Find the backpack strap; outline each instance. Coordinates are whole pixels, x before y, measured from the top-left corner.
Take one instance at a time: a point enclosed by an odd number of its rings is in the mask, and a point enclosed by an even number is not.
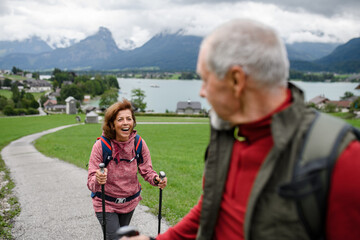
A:
[[[110,139],[109,139],[104,136],[100,136],[102,137],[96,138],[101,141],[103,156],[103,161],[105,165],[105,167],[107,166],[109,162],[113,159],[112,154],[112,149]],[[116,162],[118,164],[117,159],[114,159]]]
[[[135,152],[136,156],[135,157],[137,161],[137,165],[141,164],[142,162],[143,164],[142,149],[142,140],[141,136],[137,134],[135,138],[134,144],[135,146]]]
[[[303,223],[310,239],[324,239],[325,235],[325,224],[327,205],[328,190],[330,185],[330,180],[333,168],[338,157],[348,144],[353,140],[360,137],[359,131],[347,123],[329,115],[316,112],[316,116],[305,135],[304,142],[296,161],[293,172],[293,177],[291,182],[280,186],[279,193],[282,197],[294,199],[295,201],[299,217]],[[346,134],[350,131],[355,134]]]

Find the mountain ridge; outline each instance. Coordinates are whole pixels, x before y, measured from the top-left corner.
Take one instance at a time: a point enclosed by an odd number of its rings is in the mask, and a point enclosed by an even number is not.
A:
[[[30,52],[11,51],[8,49],[1,48],[3,42],[0,41],[0,53],[6,51],[11,53],[0,57],[0,69],[10,69],[14,66],[24,69],[31,70],[46,70],[56,68],[78,70],[116,70],[149,68],[147,69],[174,71],[194,71],[196,67],[197,56],[202,37],[187,35],[183,35],[184,31],[179,30],[174,35],[166,32],[157,34],[143,45],[137,48],[129,50],[120,50],[113,38],[111,31],[104,27],[100,27],[96,33],[68,47],[52,49],[49,45],[45,46],[40,38],[34,39],[43,47],[36,51]],[[333,68],[341,72],[346,66],[346,71],[353,71],[360,68],[360,41],[355,38],[344,44],[328,43],[301,43],[287,44],[288,55],[292,69],[306,71],[328,71]]]

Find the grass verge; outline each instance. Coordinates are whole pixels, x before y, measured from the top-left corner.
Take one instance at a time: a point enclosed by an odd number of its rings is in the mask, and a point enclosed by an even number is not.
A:
[[[0,151],[8,144],[12,141],[24,136],[34,133],[60,126],[71,124],[75,123],[75,117],[70,115],[56,115],[51,116],[11,117],[0,118]],[[13,239],[11,232],[14,217],[20,214],[21,208],[16,197],[13,192],[13,189],[15,185],[11,178],[11,174],[0,155],[0,239],[5,239],[9,240]]]

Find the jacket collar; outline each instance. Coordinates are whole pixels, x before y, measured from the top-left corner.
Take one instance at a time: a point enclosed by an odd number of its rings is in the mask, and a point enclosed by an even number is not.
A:
[[[299,125],[306,108],[304,102],[304,96],[303,91],[296,87],[296,86],[289,82],[287,87],[291,90],[292,98],[292,103],[289,107],[278,113],[274,114],[272,118],[271,129],[274,142],[274,147],[279,149],[283,149],[293,136]]]

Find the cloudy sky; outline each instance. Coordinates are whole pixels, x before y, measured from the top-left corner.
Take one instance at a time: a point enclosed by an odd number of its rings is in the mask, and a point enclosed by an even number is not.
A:
[[[166,31],[171,33],[176,32],[180,29],[187,34],[201,36],[208,34],[214,27],[228,20],[241,17],[254,19],[268,24],[275,28],[287,43],[302,41],[323,42],[345,42],[356,37],[360,37],[360,0],[255,0],[251,1],[229,0],[103,0],[0,0],[0,40],[20,40],[34,36],[38,36],[52,46],[62,47],[67,46],[70,42],[79,41],[92,34],[96,33],[101,25],[112,31],[114,39],[120,48],[139,47],[156,34]]]

